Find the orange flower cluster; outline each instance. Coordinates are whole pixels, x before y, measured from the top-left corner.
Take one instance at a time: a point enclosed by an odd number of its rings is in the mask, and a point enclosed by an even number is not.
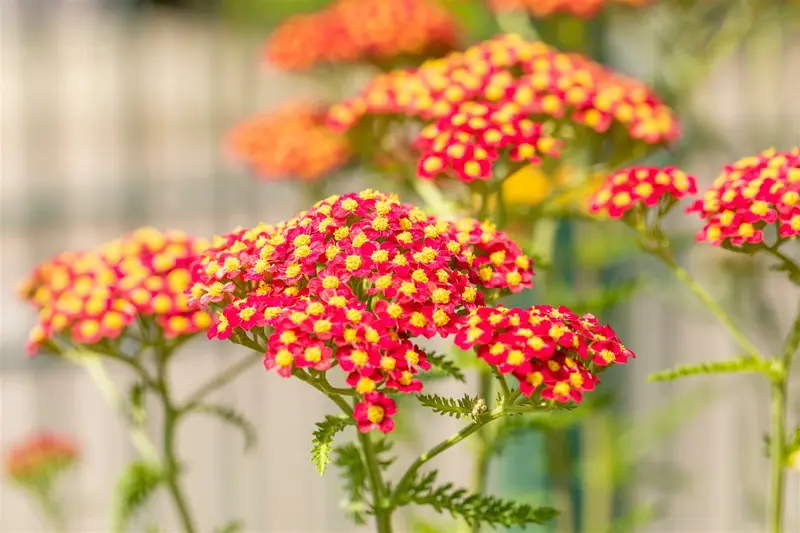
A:
[[[457,23],[447,10],[430,0],[335,0],[330,6],[316,13],[300,15],[291,18],[277,28],[267,43],[265,55],[269,62],[285,70],[299,71],[308,69],[320,63],[336,63],[366,61],[381,64],[399,56],[425,57],[439,55],[457,47],[460,33]]]
[[[488,0],[489,5],[492,10],[498,12],[517,10],[525,10],[535,17],[542,18],[559,13],[563,13],[586,19],[593,17],[602,9],[610,4],[620,4],[632,7],[643,7],[651,0]]]
[[[351,147],[345,136],[331,130],[325,123],[326,110],[323,106],[308,102],[296,102],[284,106],[273,112],[256,116],[237,125],[228,135],[227,146],[233,157],[245,163],[259,176],[266,179],[298,178],[304,181],[312,181],[332,172],[346,164],[352,157]]]
[[[191,286],[190,265],[208,244],[178,231],[162,232],[152,228],[142,228],[120,239],[103,245],[89,252],[66,252],[38,266],[22,286],[22,295],[40,311],[38,323],[31,332],[28,343],[29,352],[34,353],[59,337],[77,344],[94,344],[105,339],[116,339],[138,317],[154,317],[167,338],[194,333],[206,329],[211,323],[207,313],[190,309],[185,291]]]
[[[457,346],[466,350],[475,349],[479,358],[497,369],[500,374],[511,374],[518,380],[522,394],[562,402],[581,402],[583,392],[593,390],[599,381],[598,370],[616,363],[623,364],[635,354],[623,346],[610,326],[600,324],[594,316],[589,314],[579,317],[564,307],[554,308],[540,304],[528,309],[497,307],[481,307],[461,320],[455,340]]]
[[[331,107],[329,122],[340,130],[349,130],[366,117],[384,116],[393,117],[407,116],[437,123],[426,129],[418,142],[423,150],[423,177],[454,168],[461,179],[471,176],[463,171],[469,164],[475,177],[483,177],[499,148],[518,147],[517,158],[534,159],[537,152],[552,153],[556,146],[552,140],[541,135],[541,129],[524,121],[543,122],[556,121],[554,131],[566,123],[600,133],[615,129],[618,142],[657,145],[673,141],[678,136],[678,125],[673,112],[657,98],[647,86],[635,80],[609,70],[581,55],[561,53],[541,42],[529,42],[516,35],[502,35],[441,59],[428,61],[417,69],[392,71],[378,76],[355,98]],[[447,157],[439,170],[438,158],[424,167],[428,154],[429,150],[446,152],[451,144],[456,144],[455,155]],[[471,148],[462,155],[459,145],[467,145]]]
[[[50,480],[56,475],[72,466],[78,459],[78,449],[75,443],[68,437],[47,433],[43,433],[34,436],[13,446],[6,455],[4,465],[5,475],[15,483],[34,485],[45,483]]]
[[[448,336],[453,333],[460,316],[484,302],[484,293],[516,292],[531,286],[532,264],[515,243],[492,226],[469,219],[456,223],[439,220],[392,196],[370,191],[328,198],[288,222],[274,227],[263,225],[219,237],[196,265],[192,298],[200,304],[219,308],[217,322],[209,331],[209,337],[266,343],[265,366],[285,377],[308,367],[323,372],[337,365],[345,373],[346,381],[363,400],[356,417],[364,431],[377,428],[390,432],[392,425],[382,417],[393,414],[394,405],[382,396],[388,391],[417,392],[423,387],[416,374],[429,368],[424,351],[411,341],[412,337]]]
[[[674,167],[657,168],[651,167],[633,167],[618,171],[612,174],[590,200],[590,211],[595,214],[603,213],[614,219],[622,218],[625,214],[636,206],[641,204],[648,208],[657,205],[663,198],[678,199],[697,193],[696,178]]]
[[[688,212],[697,212],[705,222],[703,229],[697,234],[697,241],[707,241],[714,245],[726,243],[738,246],[748,243],[762,243],[764,236],[764,227],[777,223],[779,238],[786,239],[800,236],[800,146],[788,152],[779,152],[769,149],[754,157],[748,157],[726,166],[707,192],[689,208]]]

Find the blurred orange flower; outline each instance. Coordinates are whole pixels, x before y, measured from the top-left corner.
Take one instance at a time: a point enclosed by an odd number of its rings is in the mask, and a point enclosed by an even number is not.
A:
[[[5,474],[13,481],[22,485],[41,486],[49,482],[58,474],[73,466],[78,460],[78,448],[71,438],[65,436],[48,433],[40,433],[16,444],[6,453],[4,464]]]
[[[456,22],[447,10],[429,0],[337,0],[328,7],[318,12],[291,17],[275,30],[266,45],[265,56],[270,63],[284,70],[296,71],[305,70],[321,63],[336,63],[365,61],[380,64],[401,56],[425,57],[432,55],[439,55],[457,47],[460,33]]]
[[[619,4],[634,7],[642,7],[652,0],[488,0],[488,4],[493,11],[499,12],[517,10],[526,10],[537,18],[546,17],[558,13],[565,13],[581,18],[590,18],[603,8],[610,4]]]
[[[345,135],[333,131],[325,124],[326,112],[324,106],[309,102],[294,102],[269,113],[262,114],[246,120],[233,128],[227,139],[227,146],[233,157],[249,165],[259,177],[273,180],[291,178],[298,178],[304,181],[316,180],[346,164],[352,157],[351,147]]]

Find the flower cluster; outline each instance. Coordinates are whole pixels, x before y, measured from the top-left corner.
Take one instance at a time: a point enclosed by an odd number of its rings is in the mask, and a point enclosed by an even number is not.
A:
[[[788,152],[778,152],[773,149],[767,150],[756,156],[745,158],[725,167],[708,191],[689,208],[689,212],[697,212],[706,224],[697,236],[697,241],[707,241],[714,245],[726,243],[737,246],[747,243],[759,243],[763,241],[765,226],[776,225],[781,239],[791,238],[800,235],[800,146]]]
[[[15,445],[6,453],[4,468],[6,476],[16,483],[35,486],[50,480],[56,475],[71,467],[78,459],[78,448],[72,440],[63,436],[47,433],[38,434]]]
[[[586,19],[594,16],[608,4],[621,4],[632,7],[642,7],[650,0],[487,0],[492,11],[500,12],[524,9],[537,18],[547,17],[559,13],[563,13]]]
[[[276,29],[267,44],[265,54],[268,61],[281,69],[297,71],[309,69],[317,64],[365,61],[382,64],[399,56],[426,57],[447,52],[458,45],[460,31],[455,19],[443,8],[430,0],[337,0],[320,12],[293,16]]]
[[[634,354],[622,344],[609,326],[599,324],[596,318],[589,314],[579,317],[564,307],[554,308],[540,304],[529,309],[497,307],[481,307],[461,320],[455,339],[456,345],[463,349],[474,349],[479,357],[503,375],[512,374],[519,382],[521,392],[528,397],[536,393],[539,397],[560,402],[581,402],[583,392],[592,390],[599,381],[598,373],[611,364],[625,364]]]
[[[142,228],[118,240],[110,242],[88,252],[66,252],[38,266],[22,286],[22,295],[39,310],[39,320],[29,336],[28,349],[32,353],[61,336],[76,344],[93,344],[105,339],[116,339],[138,317],[153,317],[167,338],[193,333],[206,329],[211,323],[207,313],[189,308],[185,292],[191,285],[190,266],[207,244],[178,231],[162,232],[152,228]]]
[[[245,163],[260,177],[267,179],[279,179],[287,177],[295,177],[305,181],[315,180],[345,165],[352,157],[351,147],[346,137],[331,130],[325,123],[326,110],[323,106],[308,102],[294,102],[272,112],[256,116],[237,125],[228,135],[227,146],[233,157]]]
[[[355,413],[363,429],[376,425],[387,431],[391,426],[382,417],[389,417],[395,408],[376,393],[420,391],[422,384],[415,375],[430,368],[424,352],[410,340],[414,337],[446,336],[454,333],[460,316],[484,303],[485,294],[516,292],[531,286],[532,264],[515,243],[492,226],[469,219],[456,223],[439,220],[389,195],[369,191],[328,198],[288,222],[275,226],[262,225],[217,238],[195,267],[196,282],[191,291],[194,302],[218,308],[218,319],[209,331],[209,338],[232,338],[239,342],[263,340],[266,345],[264,364],[286,378],[297,370],[312,369],[322,372],[336,366],[344,372],[346,382],[369,405]]]
[[[442,59],[431,60],[416,69],[392,71],[378,76],[356,97],[332,107],[329,114],[330,124],[341,130],[348,130],[367,117],[411,117],[436,123],[424,130],[418,141],[423,152],[420,170],[425,177],[453,169],[463,179],[485,178],[493,150],[503,147],[517,148],[512,156],[521,160],[535,159],[536,152],[551,153],[556,146],[551,139],[542,136],[541,128],[531,122],[552,123],[554,132],[566,123],[600,133],[615,129],[619,142],[657,145],[670,142],[678,136],[677,121],[672,111],[658,99],[648,87],[635,80],[609,70],[583,56],[562,53],[539,41],[527,41],[516,35],[502,35],[476,45],[463,52],[454,52]],[[455,144],[452,155],[446,151]],[[469,147],[462,155],[462,144]]]
[[[592,197],[590,201],[590,209],[592,213],[603,213],[614,219],[622,218],[625,214],[637,205],[642,204],[646,207],[651,207],[659,203],[662,198],[678,199],[697,193],[696,178],[674,167],[657,168],[653,167],[632,167],[617,171],[610,175]]]

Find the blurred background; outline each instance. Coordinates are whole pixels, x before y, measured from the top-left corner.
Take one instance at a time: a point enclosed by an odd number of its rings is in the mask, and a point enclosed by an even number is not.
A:
[[[26,358],[23,345],[35,315],[15,298],[16,285],[35,264],[65,249],[90,247],[143,225],[183,229],[203,237],[290,217],[308,203],[305,195],[291,182],[260,182],[225,158],[221,142],[226,131],[243,118],[299,95],[320,96],[327,88],[308,78],[281,74],[260,60],[261,46],[275,24],[293,12],[315,8],[319,0],[1,0],[2,190],[0,197],[0,306],[0,447],[43,427],[74,434],[83,450],[83,465],[69,480],[71,531],[106,532],[109,514],[104,506],[123,464],[135,454],[121,425],[83,371],[53,358]],[[651,502],[652,515],[632,530],[653,533],[734,533],[759,531],[766,489],[766,385],[748,377],[723,377],[666,384],[646,384],[646,375],[679,363],[728,357],[736,351],[723,332],[667,274],[614,313],[614,325],[639,357],[609,381],[624,398],[613,415],[638,430],[625,433],[625,452],[662,467],[638,469],[621,506]],[[698,71],[680,59],[690,33],[674,15],[693,2],[670,2],[646,12],[617,11],[603,17],[605,62],[660,89],[688,125],[686,138],[664,161],[681,163],[709,183],[722,164],[773,146],[784,150],[800,144],[800,18],[787,2],[759,19],[757,26]],[[253,420],[260,433],[259,451],[244,456],[239,435],[209,419],[190,420],[181,434],[180,448],[189,470],[184,482],[202,529],[240,517],[250,532],[321,532],[353,530],[338,509],[341,494],[333,470],[321,480],[307,458],[310,430],[328,409],[324,398],[256,367],[218,395]],[[767,348],[781,342],[774,332],[787,329],[796,299],[773,274],[719,251],[696,248],[688,265],[711,290],[736,308],[739,319]],[[185,352],[172,372],[178,395],[222,367],[239,347],[201,343]],[[0,484],[0,531],[11,533],[46,531],[20,495]],[[527,465],[524,447],[506,451],[517,471],[497,467],[491,483],[497,492],[514,492],[536,473],[536,464]],[[800,528],[800,474],[789,475],[788,526]],[[467,484],[463,449],[440,459],[444,476]],[[448,419],[422,425],[421,443],[434,443],[458,427]],[[480,11],[455,6],[472,33],[485,36]],[[158,499],[146,514],[168,529],[173,527],[168,503]],[[692,21],[713,33],[727,18],[719,7]],[[359,175],[346,175],[331,190],[358,190]],[[800,414],[800,394],[794,393],[791,409],[796,423]],[[585,468],[613,459],[594,454]],[[567,23],[560,32],[579,31]],[[595,533],[589,522],[581,530]]]

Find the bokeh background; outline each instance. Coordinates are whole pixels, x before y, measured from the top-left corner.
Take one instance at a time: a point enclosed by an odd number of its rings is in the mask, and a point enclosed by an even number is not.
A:
[[[83,466],[71,476],[68,489],[72,532],[107,531],[107,501],[116,476],[135,454],[120,423],[84,372],[52,358],[27,359],[23,347],[34,314],[16,299],[15,286],[35,264],[64,249],[89,247],[146,224],[209,236],[260,221],[276,222],[292,215],[308,202],[295,183],[261,183],[225,158],[220,139],[236,121],[295,96],[323,94],[327,87],[306,78],[281,74],[259,60],[260,47],[273,25],[286,15],[321,3],[313,0],[262,0],[146,2],[141,0],[2,0],[0,93],[2,98],[0,229],[0,447],[43,427],[74,434],[83,448]],[[635,532],[738,533],[759,531],[766,490],[766,386],[746,376],[663,384],[646,384],[647,374],[679,363],[728,357],[736,351],[725,335],[685,291],[665,275],[614,315],[624,340],[640,356],[611,380],[624,399],[615,415],[630,422],[624,451],[663,468],[643,468],[625,496],[628,505],[651,501],[655,514]],[[324,398],[256,367],[218,395],[254,421],[261,435],[257,453],[242,454],[240,435],[210,419],[190,420],[180,436],[180,452],[190,469],[184,481],[203,531],[234,518],[242,518],[249,532],[325,532],[353,530],[337,509],[341,496],[333,470],[321,480],[307,458],[311,428],[327,409]],[[683,90],[673,100],[693,134],[670,155],[709,182],[722,164],[772,146],[783,150],[800,144],[800,14],[788,8],[761,19],[757,29],[693,75],[691,90]],[[670,5],[642,13],[620,13],[607,17],[604,38],[607,63],[665,90],[689,69],[680,58],[688,32],[671,18]],[[724,252],[697,249],[688,264],[715,294],[736,306],[738,319],[768,347],[779,343],[773,328],[786,329],[797,300],[770,272],[733,261]],[[239,347],[201,343],[184,352],[172,375],[177,392],[186,391],[223,366]],[[497,492],[513,492],[537,475],[531,452],[517,445],[500,459],[491,483]],[[0,484],[0,532],[23,533],[46,531],[22,496]],[[420,439],[409,450],[437,441],[457,427],[449,420],[420,420]],[[444,476],[466,484],[466,452],[456,452],[437,460]],[[789,529],[800,531],[800,474],[789,475]],[[172,528],[168,503],[157,498],[145,516]],[[587,452],[584,469],[600,468],[612,458]],[[331,190],[359,189],[359,175],[338,180]],[[711,11],[701,23],[713,30],[727,19]],[[791,412],[798,423],[800,395],[795,393]],[[480,33],[480,18],[471,14],[470,27]],[[582,531],[596,533],[589,521]],[[635,268],[654,269],[646,262]]]

